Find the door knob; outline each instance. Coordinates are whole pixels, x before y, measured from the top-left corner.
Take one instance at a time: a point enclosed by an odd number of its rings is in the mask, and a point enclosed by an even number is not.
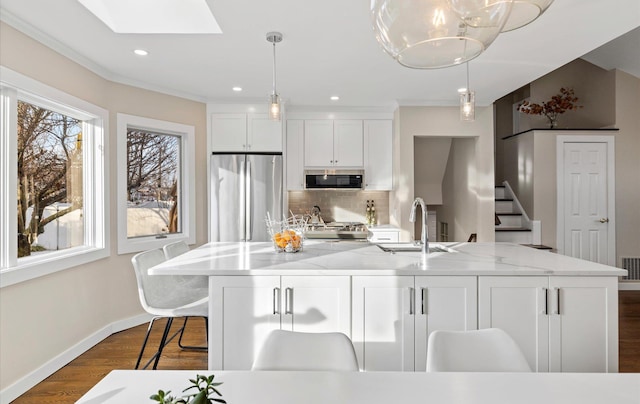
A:
[[[607,218],[603,218],[599,219],[599,222],[602,223],[608,223],[609,221],[609,219]]]

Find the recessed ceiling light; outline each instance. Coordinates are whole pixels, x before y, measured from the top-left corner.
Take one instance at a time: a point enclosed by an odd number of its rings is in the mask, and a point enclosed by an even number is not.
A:
[[[241,92],[242,90],[242,88],[238,86],[236,86],[231,89],[236,92]]]
[[[145,50],[141,49],[137,49],[133,52],[137,55],[144,56],[148,55],[148,52]]]
[[[329,98],[333,101],[336,101],[340,99],[340,97],[338,96],[332,96]]]
[[[217,34],[222,32],[210,9],[205,0],[77,0],[86,8],[111,29],[116,33],[149,34]]]

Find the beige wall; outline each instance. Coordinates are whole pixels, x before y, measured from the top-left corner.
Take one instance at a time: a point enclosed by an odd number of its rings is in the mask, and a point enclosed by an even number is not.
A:
[[[475,153],[477,138],[454,138],[452,142],[443,182],[443,204],[436,209],[438,222],[448,222],[448,241],[466,242],[472,233],[477,233],[477,222],[476,214],[478,201],[474,192],[476,178],[471,168],[475,166],[476,157]]]
[[[461,122],[459,118],[459,109],[455,107],[401,107],[395,112],[394,175],[394,190],[390,195],[390,222],[401,229],[401,240],[406,241],[410,240],[412,226],[408,219],[412,203],[415,196],[414,183],[414,137],[466,137],[477,138],[475,145],[476,165],[472,167],[473,187],[472,191],[478,204],[467,209],[474,211],[478,236],[478,241],[494,241],[494,169],[493,136],[493,107],[476,108],[476,120],[472,122]]]
[[[617,265],[621,266],[621,257],[640,257],[640,101],[640,79],[620,71],[615,71],[616,119],[615,126],[620,130],[615,139],[616,161],[616,245]]]
[[[443,202],[443,180],[450,152],[452,139],[443,137],[414,137],[414,193],[416,197],[422,197],[427,205],[441,205]]]
[[[206,116],[204,104],[110,82],[2,23],[0,29],[1,64],[6,67],[110,111],[108,139],[108,164],[110,201],[110,233],[111,253],[108,258],[0,289],[0,390],[6,388],[111,323],[140,315],[143,311],[138,301],[135,278],[130,262],[131,255],[117,256],[116,227],[116,168],[115,164],[116,136],[116,113],[120,112],[196,126],[196,212],[198,219],[196,232],[198,245],[206,241]]]

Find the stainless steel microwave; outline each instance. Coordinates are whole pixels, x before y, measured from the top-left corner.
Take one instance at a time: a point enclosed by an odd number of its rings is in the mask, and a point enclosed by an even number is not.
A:
[[[305,171],[305,189],[313,190],[314,189],[332,189],[359,190],[363,189],[364,183],[364,172],[361,170],[315,170],[313,171]]]

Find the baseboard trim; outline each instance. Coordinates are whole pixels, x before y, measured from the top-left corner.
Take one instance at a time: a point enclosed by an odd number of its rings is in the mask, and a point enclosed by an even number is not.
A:
[[[126,319],[117,321],[106,326],[81,341],[23,377],[11,385],[0,391],[0,404],[8,404],[51,375],[88,350],[112,334],[150,321],[151,316],[146,313]]]
[[[621,281],[617,284],[619,285],[619,290],[631,290],[640,291],[640,282],[636,281]]]

